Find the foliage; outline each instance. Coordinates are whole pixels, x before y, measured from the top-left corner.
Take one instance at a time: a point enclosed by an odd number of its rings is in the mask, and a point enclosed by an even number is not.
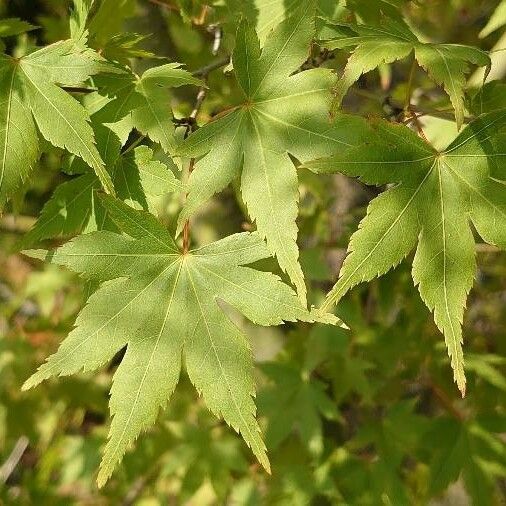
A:
[[[506,227],[506,84],[489,79],[502,73],[490,48],[502,40],[504,1],[416,2],[405,0],[218,1],[188,0],[43,0],[0,5],[0,228],[0,371],[0,502],[11,504],[166,504],[427,504],[443,496],[448,503],[502,504],[506,481],[504,341],[504,315]]]

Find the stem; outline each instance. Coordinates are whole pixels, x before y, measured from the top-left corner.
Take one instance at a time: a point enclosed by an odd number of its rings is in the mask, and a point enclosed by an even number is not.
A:
[[[184,225],[183,232],[183,254],[187,254],[189,250],[190,244],[190,221],[191,220],[187,219]],[[195,160],[196,159],[192,158],[189,163],[188,172],[188,177],[190,176],[193,170],[195,164]]]
[[[430,381],[429,382],[429,387],[436,398],[439,402],[446,410],[450,414],[458,420],[462,422],[465,421],[465,415],[459,410],[455,407],[452,401],[444,391],[437,385]]]
[[[23,435],[17,441],[13,449],[8,457],[5,461],[0,468],[0,483],[6,483],[12,473],[15,469],[24,453],[29,445],[29,438]]]
[[[137,147],[147,136],[145,135],[141,135],[130,144],[121,154],[124,155],[128,153]]]
[[[199,91],[196,100],[194,108],[189,117],[190,121],[187,126],[185,131],[184,138],[185,140],[191,132],[195,130],[196,126],[196,118],[206,96],[207,87],[202,87]],[[187,219],[184,225],[183,232],[183,254],[187,254],[189,250],[190,244],[190,221],[191,220]],[[188,178],[190,177],[195,165],[195,158],[191,158],[189,163],[188,170]]]
[[[429,142],[423,130],[422,125],[418,117],[415,112],[410,108],[412,107],[408,107],[407,112],[412,120],[413,124],[417,130],[417,131],[419,135],[425,142],[429,143]]]
[[[416,68],[417,65],[415,57],[413,55],[413,59],[410,72],[408,83],[405,100],[404,106],[404,110],[406,111],[410,110],[411,104],[412,89],[413,85]]]
[[[205,77],[211,72],[227,65],[230,63],[230,56],[226,56],[213,62],[207,65],[192,72],[195,77]]]
[[[65,91],[71,93],[89,94],[97,91],[99,90],[96,88],[82,87],[64,86],[60,87]]]
[[[180,9],[177,7],[173,5],[167,3],[160,0],[147,0],[152,4],[160,6],[172,11],[179,12]]]
[[[185,131],[184,140],[197,128],[196,119],[198,114],[207,95],[207,86],[206,86],[208,74],[212,71],[225,65],[230,61],[230,56],[222,59],[194,72],[194,75],[198,75],[203,78],[204,84],[199,90],[196,99],[194,107],[189,117],[189,121]],[[207,27],[214,33],[214,37],[212,49],[212,53],[216,54],[220,48],[222,37],[222,33],[221,28],[217,25]],[[190,248],[190,219],[185,221],[183,229],[183,254],[187,254]],[[188,178],[190,177],[195,165],[195,158],[191,158],[189,162],[188,171]],[[204,6],[202,13],[204,17],[207,13],[207,6]]]

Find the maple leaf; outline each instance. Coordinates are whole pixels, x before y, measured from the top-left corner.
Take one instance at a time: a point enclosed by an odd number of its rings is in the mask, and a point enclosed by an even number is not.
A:
[[[70,35],[72,39],[78,42],[83,42],[87,40],[88,36],[88,31],[86,26],[90,12],[93,6],[94,0],[73,0],[73,9],[70,15],[69,22]]]
[[[225,5],[221,6],[217,5],[216,8],[221,15],[218,19],[230,22],[231,31],[236,30],[238,18],[246,18],[255,29],[259,39],[260,45],[263,46],[269,34],[276,26],[302,9],[308,4],[307,0],[290,0],[290,3],[283,0],[254,0],[251,2],[245,2],[241,0],[226,0]],[[344,6],[333,0],[315,0],[314,2],[316,9],[314,13],[317,16],[326,19],[337,19],[346,12]]]
[[[506,0],[502,0],[496,8],[486,25],[479,34],[480,38],[484,38],[499,29],[506,25]]]
[[[49,255],[52,262],[66,266],[93,282],[103,283],[91,297],[77,318],[76,326],[59,348],[24,385],[25,390],[52,376],[72,374],[80,370],[94,370],[108,361],[126,345],[126,353],[114,376],[111,390],[110,407],[113,419],[98,479],[99,486],[104,484],[130,444],[144,428],[155,422],[160,406],[165,405],[175,388],[179,378],[183,350],[188,375],[212,412],[221,417],[242,436],[262,465],[269,471],[269,463],[255,416],[253,370],[253,358],[245,336],[230,321],[217,303],[217,298],[230,304],[256,324],[274,325],[297,320],[339,323],[337,319],[309,313],[301,304],[293,290],[273,274],[254,270],[243,265],[271,256],[259,234],[237,234],[186,254],[182,253],[166,230],[152,215],[135,210],[118,200],[103,195],[103,204],[117,224],[130,238],[112,232],[102,231],[80,236]]]
[[[328,121],[328,109],[331,100],[332,72],[328,69],[314,69],[294,74],[306,59],[314,31],[314,3],[306,2],[303,8],[281,23],[268,37],[262,51],[255,31],[244,20],[239,26],[233,60],[235,74],[244,96],[244,101],[227,114],[200,128],[178,147],[177,155],[184,157],[202,157],[196,164],[188,183],[188,198],[178,220],[178,233],[182,230],[185,222],[205,201],[224,188],[236,177],[241,176],[241,193],[251,218],[256,221],[258,231],[266,239],[270,251],[275,254],[282,269],[287,272],[302,300],[306,300],[306,290],[303,273],[298,260],[299,254],[297,243],[298,183],[297,172],[290,155],[301,161],[328,155],[349,143],[355,144],[363,130],[360,118],[341,116],[332,124]]]
[[[322,42],[322,46],[332,49],[341,49],[354,48],[342,75],[335,88],[334,112],[341,102],[349,88],[358,80],[361,75],[374,69],[383,63],[390,63],[405,58],[413,52],[418,63],[427,71],[430,78],[437,84],[443,86],[448,95],[455,110],[455,115],[458,128],[462,126],[464,119],[464,91],[466,84],[466,76],[472,64],[489,68],[491,64],[489,56],[482,50],[465,45],[424,43],[420,41],[402,20],[385,19],[377,26],[371,26],[352,24],[335,25],[336,37]]]
[[[105,189],[110,193],[114,192],[112,182],[95,144],[93,131],[88,122],[90,117],[82,106],[56,84],[72,86],[83,82],[91,76],[105,69],[104,61],[92,50],[76,45],[74,41],[68,40],[55,43],[18,59],[4,54],[0,55],[0,116],[2,120],[2,130],[0,136],[0,208],[29,175],[35,166],[39,155],[39,145],[38,132],[53,145],[64,149],[80,157],[93,168]]]
[[[18,18],[5,18],[0,20],[0,38],[3,38],[18,35],[39,28],[29,23]]]
[[[321,417],[328,419],[335,420],[340,417],[335,403],[327,394],[323,383],[315,379],[309,378],[309,371],[302,371],[290,364],[267,363],[262,365],[262,370],[273,382],[259,393],[258,403],[260,413],[268,418],[268,423],[266,431],[266,445],[271,450],[275,450],[290,434],[293,429],[297,430],[302,441],[313,454],[320,455],[323,450],[323,425]]]
[[[99,150],[108,165],[114,164],[119,154],[120,149],[126,142],[130,133],[134,128],[155,142],[159,143],[166,152],[172,154],[175,148],[173,116],[170,103],[171,97],[168,89],[185,85],[202,85],[202,82],[180,67],[179,63],[172,63],[148,69],[140,78],[131,72],[120,75],[102,76],[96,80],[102,93],[111,99],[92,115],[92,122],[96,132]]]
[[[506,450],[498,429],[490,429],[490,419],[481,416],[470,420],[456,420],[452,418],[440,418],[432,421],[430,428],[424,436],[434,443],[434,451],[431,456],[430,469],[430,493],[435,494],[440,493],[447,488],[449,484],[461,477],[467,491],[473,500],[473,504],[494,504],[493,476],[504,475],[504,467],[506,463]]]
[[[398,20],[402,20],[401,8],[407,4],[410,0],[346,0],[346,5],[354,14],[359,16],[365,23],[377,23],[385,16]]]
[[[475,243],[470,226],[471,220],[482,240],[506,250],[506,196],[504,156],[504,139],[500,134],[506,124],[506,109],[484,115],[472,123],[442,152],[438,152],[406,127],[382,122],[373,123],[369,142],[357,147],[346,150],[330,158],[306,164],[308,168],[318,172],[341,172],[347,175],[359,177],[364,183],[379,185],[394,183],[394,187],[384,192],[369,204],[367,215],[360,224],[359,229],[351,238],[347,256],[340,272],[340,278],[328,296],[322,309],[329,309],[353,286],[383,274],[403,260],[419,241],[413,263],[413,278],[426,305],[434,314],[436,324],[444,334],[456,383],[464,396],[465,382],[461,326],[467,297],[476,274]]]
[[[122,31],[122,26],[126,18],[133,16],[135,12],[135,3],[131,0],[103,0],[90,18],[90,13],[94,4],[94,0],[74,0],[74,8],[70,17],[70,26],[71,38],[81,43],[85,43],[97,50],[108,60],[120,63],[129,67],[129,59],[138,57],[143,58],[157,58],[154,54],[139,47],[140,43],[149,37]]]
[[[98,230],[117,230],[101,203],[96,192],[101,188],[99,180],[93,173],[86,172],[58,186],[54,193],[45,205],[32,229],[24,237],[22,243],[25,248],[45,239],[58,237],[69,238],[79,233],[86,233]],[[152,150],[146,146],[140,146],[118,158],[111,172],[116,195],[132,207],[152,211],[150,202],[153,198],[172,192],[182,191],[183,186],[166,165],[154,159]]]

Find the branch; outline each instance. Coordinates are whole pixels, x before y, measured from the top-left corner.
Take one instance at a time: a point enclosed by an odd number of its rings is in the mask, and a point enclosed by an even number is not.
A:
[[[461,422],[465,421],[466,417],[463,412],[456,408],[451,400],[448,396],[440,387],[429,380],[428,386],[432,392],[435,397],[439,402],[446,410],[450,414],[455,418]]]
[[[147,0],[152,4],[160,6],[172,11],[179,12],[180,9],[176,6],[166,3],[160,0]]]
[[[6,483],[14,470],[18,464],[22,456],[26,450],[29,444],[29,440],[27,436],[21,436],[17,441],[12,451],[4,463],[0,468],[0,483]]]
[[[27,232],[32,228],[37,219],[30,216],[14,215],[6,215],[0,218],[0,229],[6,232],[19,234],[23,234]]]
[[[224,67],[230,63],[230,56],[226,56],[192,72],[195,77],[207,77],[211,72],[220,68]]]
[[[184,138],[186,139],[192,131],[196,130],[196,119],[198,114],[207,95],[207,88],[206,84],[208,74],[213,70],[227,64],[230,59],[228,56],[226,62],[223,58],[220,64],[209,65],[201,70],[199,75],[204,78],[204,85],[199,89],[193,109],[190,115],[188,124],[185,131]],[[220,27],[216,25],[213,25],[208,28],[214,32],[214,37],[212,49],[212,53],[216,54],[220,47],[222,39],[222,32]],[[190,221],[186,220],[183,230],[183,252],[184,254],[188,253],[190,244]],[[190,177],[195,165],[195,158],[191,158],[189,162],[188,171],[188,177]]]
[[[96,88],[82,87],[62,86],[61,88],[65,91],[69,92],[70,93],[89,94],[98,91],[98,89]]]

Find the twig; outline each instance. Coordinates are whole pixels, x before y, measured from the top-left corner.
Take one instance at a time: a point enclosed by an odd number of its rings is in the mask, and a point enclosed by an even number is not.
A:
[[[176,6],[166,3],[160,0],[147,0],[151,3],[168,9],[174,11],[179,12],[180,9]]]
[[[443,390],[437,385],[430,381],[428,385],[432,392],[436,398],[445,409],[454,417],[461,422],[465,420],[465,415],[461,411],[456,408],[451,400]]]
[[[131,506],[136,503],[137,500],[141,495],[146,486],[149,484],[159,471],[162,463],[163,455],[161,455],[147,471],[145,474],[136,479],[128,490],[122,502],[121,501],[121,506]]]
[[[477,244],[476,245],[476,252],[479,253],[500,253],[501,251],[498,247],[493,245],[483,243],[479,243]]]
[[[21,436],[17,441],[13,449],[8,457],[4,463],[0,468],[0,483],[6,483],[7,481],[18,464],[22,456],[26,450],[29,444],[29,439],[25,436]]]
[[[213,34],[214,38],[213,46],[211,51],[214,56],[216,56],[221,46],[221,44],[223,36],[223,31],[221,27],[217,24],[213,24],[208,26],[207,31]]]
[[[184,138],[185,140],[196,128],[196,118],[205,99],[207,92],[207,88],[203,86],[199,90],[194,107],[189,117],[190,121],[187,126],[185,131]],[[188,253],[190,244],[190,222],[188,218],[185,223],[183,229],[183,253],[186,254]],[[195,158],[191,158],[189,162],[188,171],[188,177],[190,177],[195,165]]]
[[[214,68],[218,68],[220,67],[208,67],[204,73],[200,74],[204,79],[204,85],[199,90],[196,99],[194,107],[189,117],[190,121],[189,121],[185,131],[184,138],[186,139],[192,131],[196,130],[196,119],[198,114],[207,95],[207,87],[205,84],[208,75]],[[186,220],[183,229],[183,253],[187,255],[190,245],[190,221]],[[212,49],[213,54],[219,50],[221,44],[222,36],[221,28],[214,24],[211,28],[214,32],[214,37]],[[195,165],[195,158],[191,158],[188,167],[188,177],[190,177]],[[223,63],[224,66],[227,63]]]
[[[121,154],[124,155],[128,153],[137,147],[141,142],[147,138],[147,136],[145,135],[139,135],[135,140],[131,142],[131,144],[127,146],[124,150],[122,150]]]
[[[7,232],[19,234],[23,234],[27,232],[32,228],[36,221],[36,219],[32,217],[28,216],[5,215],[5,216],[0,218],[0,229]]]
[[[62,86],[61,88],[65,91],[72,93],[89,94],[98,91],[98,89],[96,88],[82,87]]]
[[[391,107],[400,113],[404,111],[403,105],[398,101],[393,100],[390,96],[385,97],[368,91],[355,88],[353,88],[349,91],[360,97],[382,103]],[[410,104],[411,112],[416,113],[416,117],[429,116],[439,117],[443,119],[453,120],[454,116],[452,113],[453,109],[443,109],[441,110],[429,108],[422,109]],[[414,118],[410,115],[402,121],[404,124],[409,123]],[[465,117],[465,122],[471,121],[474,117]]]
[[[404,110],[407,111],[411,108],[411,103],[412,89],[414,81],[414,76],[416,71],[417,63],[415,58],[413,55],[413,59],[410,72],[407,88],[404,106]]]
[[[226,56],[220,59],[194,71],[191,73],[196,77],[205,77],[211,72],[227,65],[230,63],[230,56]]]
[[[429,143],[428,139],[425,134],[423,130],[422,125],[416,114],[411,107],[410,105],[406,110],[406,114],[412,119],[412,122],[416,129],[419,135],[425,142]]]
[[[203,5],[199,17],[192,19],[193,23],[198,26],[200,25],[204,25],[206,21],[207,16],[209,12],[210,8],[208,5]]]

